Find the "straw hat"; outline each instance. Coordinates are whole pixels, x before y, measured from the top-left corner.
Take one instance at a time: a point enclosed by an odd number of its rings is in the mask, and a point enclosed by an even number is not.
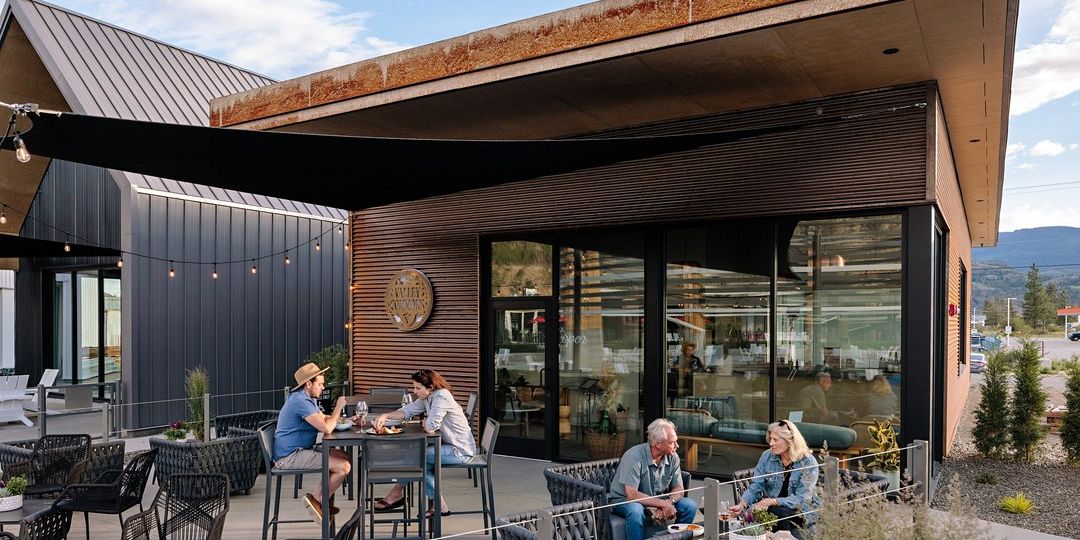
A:
[[[329,367],[321,369],[314,363],[307,363],[302,366],[295,372],[294,377],[297,383],[292,389],[292,391],[296,391],[308,381],[319,375],[324,373],[330,369]]]

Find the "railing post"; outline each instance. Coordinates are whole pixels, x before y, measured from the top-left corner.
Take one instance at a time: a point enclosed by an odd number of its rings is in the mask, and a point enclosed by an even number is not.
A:
[[[204,440],[207,441],[211,440],[210,421],[210,394],[206,392],[203,396],[203,426]]]
[[[290,392],[290,387],[288,386],[284,386],[283,389],[284,399],[287,400]]]
[[[102,423],[103,433],[102,438],[103,442],[109,442],[111,427],[111,403],[105,402],[102,411]]]
[[[718,480],[714,478],[705,478],[705,483],[703,512],[705,517],[704,522],[705,531],[704,535],[707,540],[719,540],[719,521],[720,510],[719,506],[720,494],[720,484]]]
[[[824,460],[824,480],[825,486],[831,496],[838,497],[840,484],[839,479],[839,458],[832,456],[827,456]]]
[[[913,455],[911,460],[912,468],[912,479],[916,484],[915,494],[924,502],[929,502],[929,496],[930,464],[929,447],[928,442],[924,440],[914,440],[913,442],[917,447],[912,450]]]
[[[538,511],[537,518],[537,528],[536,526],[538,540],[554,540],[555,536],[554,518],[551,512],[545,508]]]
[[[47,426],[46,416],[47,404],[47,397],[44,385],[39,384],[37,388],[38,407],[37,416],[39,431],[39,438],[46,436]]]

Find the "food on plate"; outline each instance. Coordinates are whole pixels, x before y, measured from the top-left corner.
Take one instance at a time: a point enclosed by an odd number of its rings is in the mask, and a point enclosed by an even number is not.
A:
[[[703,530],[703,527],[699,525],[693,524],[691,524],[687,526],[687,530],[695,532],[699,530]]]
[[[398,434],[403,432],[403,428],[388,426],[384,426],[380,428],[369,428],[365,431],[371,434],[383,435],[390,434]]]

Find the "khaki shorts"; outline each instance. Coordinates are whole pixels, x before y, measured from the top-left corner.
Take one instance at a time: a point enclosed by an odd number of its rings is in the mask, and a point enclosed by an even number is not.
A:
[[[308,470],[310,469],[321,470],[322,466],[322,457],[321,452],[310,449],[300,449],[278,460],[274,464],[275,468],[286,470]]]

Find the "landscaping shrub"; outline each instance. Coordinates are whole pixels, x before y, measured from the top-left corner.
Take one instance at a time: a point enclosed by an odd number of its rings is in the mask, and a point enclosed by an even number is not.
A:
[[[1040,422],[1045,409],[1047,394],[1041,389],[1040,362],[1040,352],[1038,344],[1031,340],[1021,340],[1021,347],[1013,357],[1014,363],[1015,384],[1009,409],[1011,414],[1010,442],[1015,458],[1032,462],[1045,434]]]
[[[199,441],[205,440],[204,423],[205,413],[203,396],[208,393],[210,387],[208,374],[203,368],[198,367],[188,371],[185,380],[185,387],[188,399],[189,419],[189,427]]]
[[[996,477],[993,473],[983,472],[977,477],[975,481],[980,484],[995,485],[999,482]]]
[[[1080,462],[1080,366],[1073,365],[1068,372],[1068,378],[1065,395],[1067,411],[1062,419],[1061,432],[1060,430],[1062,444],[1067,454],[1069,461],[1075,464]]]
[[[975,414],[976,419],[973,434],[977,451],[985,457],[1003,458],[1009,443],[1009,430],[1008,389],[1006,381],[1009,352],[991,352],[988,357],[982,387],[981,398]]]
[[[1004,498],[999,501],[999,508],[1004,511],[1015,514],[1027,514],[1034,510],[1034,505],[1032,501],[1025,496],[1023,492],[1018,492],[1016,496]]]

